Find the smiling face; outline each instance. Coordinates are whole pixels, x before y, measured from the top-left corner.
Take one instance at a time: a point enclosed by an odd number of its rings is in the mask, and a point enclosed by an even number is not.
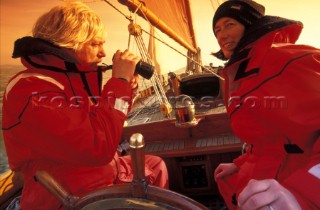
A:
[[[76,52],[76,56],[80,64],[84,65],[97,66],[102,60],[102,58],[106,56],[105,52],[103,48],[104,42],[105,44],[105,39],[100,37],[94,37],[94,38],[87,42],[80,45],[79,46],[77,51]]]
[[[217,22],[214,28],[214,32],[216,36],[219,45],[225,57],[229,59],[233,53],[243,35],[245,31],[245,26],[236,20],[232,18],[226,17],[221,17]]]

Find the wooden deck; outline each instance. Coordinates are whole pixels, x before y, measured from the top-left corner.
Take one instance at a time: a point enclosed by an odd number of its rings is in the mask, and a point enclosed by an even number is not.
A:
[[[195,140],[185,139],[187,140],[181,140],[161,142],[147,142],[145,150],[146,154],[151,154],[160,156],[165,158],[168,157],[176,157],[194,155],[209,155],[215,153],[221,153],[237,151],[242,147],[242,142],[237,137],[232,134],[226,134],[222,135],[218,135],[207,138],[202,138]]]

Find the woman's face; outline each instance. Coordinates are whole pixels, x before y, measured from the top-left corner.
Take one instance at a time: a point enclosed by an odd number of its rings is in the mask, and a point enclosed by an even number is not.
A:
[[[232,18],[228,17],[221,17],[217,22],[214,29],[214,32],[216,36],[219,45],[225,57],[229,59],[233,53],[235,49],[243,35],[245,31],[245,26],[236,20]]]
[[[76,53],[76,56],[80,64],[93,66],[93,67],[98,65],[102,60],[102,58],[106,56],[103,46],[105,42],[105,39],[98,37],[96,37],[83,44],[79,45],[79,47]]]

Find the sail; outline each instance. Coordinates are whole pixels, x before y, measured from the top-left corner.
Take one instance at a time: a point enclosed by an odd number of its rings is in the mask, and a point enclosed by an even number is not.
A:
[[[145,0],[141,1],[137,0],[117,0],[122,4],[126,5],[130,10],[134,12],[139,8],[137,13],[143,18],[148,20],[154,26],[177,42],[184,47],[190,52],[197,53],[197,45],[193,28],[193,25],[189,0],[163,0],[159,1],[151,0]]]

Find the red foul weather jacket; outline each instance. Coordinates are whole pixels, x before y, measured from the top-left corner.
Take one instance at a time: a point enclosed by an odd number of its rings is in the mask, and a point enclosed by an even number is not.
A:
[[[119,183],[132,180],[132,170],[130,161],[128,157],[117,157],[116,150],[121,137],[123,125],[132,99],[132,91],[129,83],[113,77],[101,89],[102,77],[101,72],[85,67],[76,65],[74,60],[57,48],[33,38],[22,38],[21,42],[29,45],[17,45],[13,57],[20,57],[26,70],[18,73],[9,82],[4,93],[3,106],[3,132],[9,163],[12,170],[21,171],[24,177],[24,185],[21,202],[21,208],[25,210],[32,209],[58,209],[62,207],[59,201],[55,198],[33,178],[37,170],[46,170],[71,193],[77,196],[81,196],[93,190]],[[167,187],[167,172],[163,161],[159,157],[147,156],[146,161],[146,173],[150,182],[161,187]],[[36,48],[39,52],[35,53],[31,50],[24,52],[24,46]]]
[[[258,23],[258,30],[249,32],[255,39],[242,40],[239,44],[239,49],[228,62],[224,70],[225,78],[225,90],[227,109],[232,128],[238,137],[250,145],[246,153],[233,161],[240,170],[226,179],[221,179],[218,183],[221,192],[228,204],[229,208],[233,210],[237,197],[246,185],[250,179],[276,179],[294,195],[303,209],[320,209],[320,108],[320,50],[310,46],[293,44],[298,38],[302,28],[301,24],[276,17],[267,17]]]

